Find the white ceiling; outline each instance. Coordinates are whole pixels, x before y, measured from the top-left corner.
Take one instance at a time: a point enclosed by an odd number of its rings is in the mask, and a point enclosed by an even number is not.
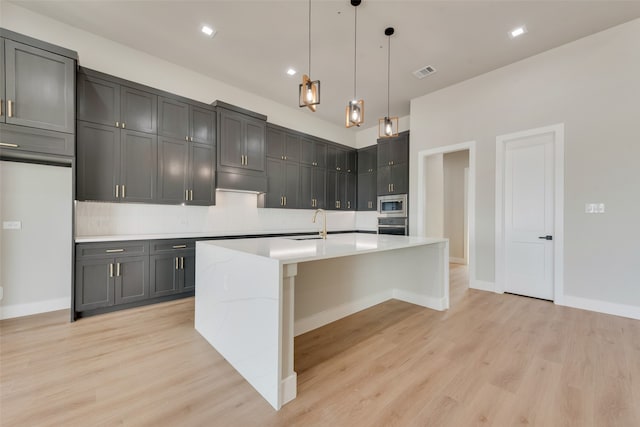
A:
[[[378,118],[386,115],[387,43],[384,28],[394,26],[397,33],[391,38],[391,115],[403,116],[409,114],[410,99],[426,94],[599,31],[640,17],[640,1],[426,1],[364,0],[358,8],[357,96],[365,100],[365,127],[377,125]],[[58,1],[10,0],[21,6],[36,12],[183,66],[286,105],[297,106],[297,92],[301,74],[307,71],[308,15],[308,0],[270,1],[98,1],[94,0]],[[344,107],[353,96],[354,8],[349,1],[312,0],[312,78],[321,80],[321,102],[316,115],[337,125],[344,125]],[[411,72],[426,65],[433,65],[438,72],[422,80],[416,79]],[[510,39],[509,30],[524,24],[529,32],[518,39]],[[212,40],[200,33],[201,24],[213,25],[218,32]],[[294,78],[284,74],[290,65],[300,72]]]

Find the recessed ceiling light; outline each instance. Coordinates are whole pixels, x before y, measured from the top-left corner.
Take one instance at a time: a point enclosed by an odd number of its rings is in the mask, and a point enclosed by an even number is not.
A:
[[[287,74],[290,76],[292,76],[296,74],[298,72],[295,69],[291,68],[290,67],[287,71]]]
[[[512,30],[510,33],[511,38],[515,38],[527,33],[527,30],[525,26],[521,26]]]
[[[203,25],[201,29],[201,31],[205,34],[210,37],[212,37],[215,35],[216,31],[212,28],[206,25]]]

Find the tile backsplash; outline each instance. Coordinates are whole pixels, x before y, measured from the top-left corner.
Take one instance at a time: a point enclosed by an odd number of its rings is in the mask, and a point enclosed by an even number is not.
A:
[[[214,235],[280,232],[317,232],[322,225],[312,223],[313,210],[273,209],[257,208],[257,196],[254,194],[218,191],[216,195],[216,205],[211,207],[89,202],[76,202],[76,216],[75,237],[126,235],[165,234],[201,232],[210,232]],[[376,212],[339,212],[327,211],[327,221],[329,231],[351,230],[355,229],[372,230],[376,229]]]

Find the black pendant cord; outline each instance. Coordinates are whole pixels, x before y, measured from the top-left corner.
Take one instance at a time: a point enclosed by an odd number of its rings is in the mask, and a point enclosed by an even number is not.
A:
[[[308,66],[309,78],[311,81],[311,0],[309,0],[308,15],[308,27],[309,31],[308,36]]]
[[[388,94],[387,99],[388,100],[387,104],[387,118],[389,118],[390,104],[390,53],[390,36],[388,36],[388,85],[387,90]]]
[[[357,4],[355,8],[354,27],[354,94],[353,99],[355,102],[357,93],[356,89],[356,85],[357,65]]]

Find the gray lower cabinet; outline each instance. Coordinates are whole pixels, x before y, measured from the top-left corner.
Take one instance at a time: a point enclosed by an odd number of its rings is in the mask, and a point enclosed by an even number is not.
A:
[[[310,208],[314,209],[321,208],[326,208],[327,193],[326,190],[326,169],[314,166],[300,164],[300,196],[299,203],[301,208]]]
[[[141,301],[149,297],[149,257],[144,255],[130,257],[126,256],[76,260],[75,291],[75,310],[79,312],[95,309],[109,307],[115,305]]]
[[[164,137],[160,137],[158,151],[158,192],[157,201],[161,203],[200,205],[206,206],[215,204],[215,161],[214,157],[215,147],[210,145],[193,143],[183,140]]]
[[[90,243],[76,244],[74,299],[74,311],[80,315],[108,311],[192,295],[195,288],[195,239],[164,240]]]
[[[76,173],[77,191],[76,200],[120,201],[133,202],[150,202],[154,200],[156,191],[157,167],[157,136],[147,133],[139,132],[86,122],[77,121],[77,169]]]

